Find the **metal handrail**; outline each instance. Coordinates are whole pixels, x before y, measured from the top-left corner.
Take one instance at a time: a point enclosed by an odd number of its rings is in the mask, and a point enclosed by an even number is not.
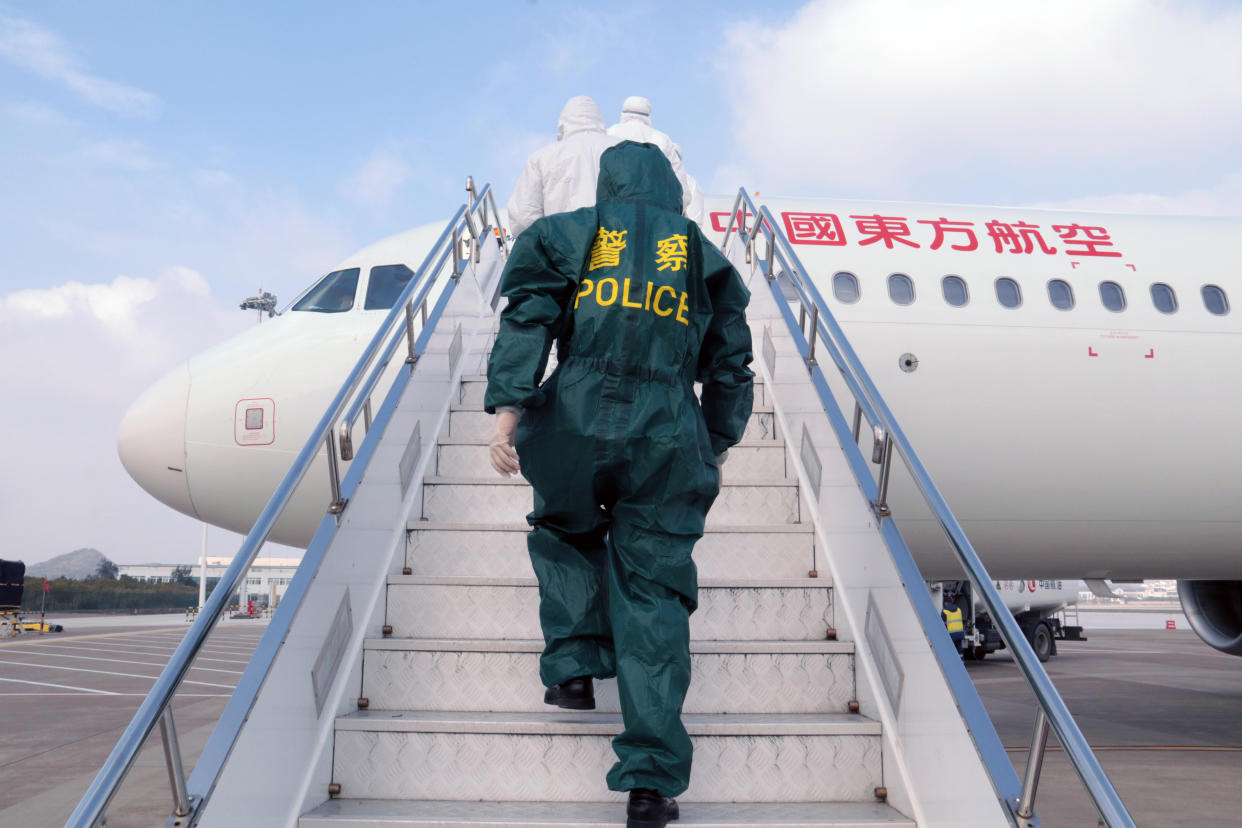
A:
[[[855,433],[857,437],[858,411],[867,417],[876,434],[883,442],[880,497],[875,505],[881,520],[888,513],[884,498],[893,447],[901,455],[915,483],[948,538],[959,561],[998,628],[1039,705],[1038,717],[1046,716],[1100,815],[1111,828],[1128,828],[1135,824],[1066,706],[1001,597],[962,528],[862,364],[785,235],[773,229],[778,226],[766,206],[757,209],[746,190],[740,188],[721,247],[725,247],[740,214],[739,238],[745,243],[753,263],[755,239],[762,234],[769,242],[765,276],[770,282],[776,280],[776,261],[780,260],[805,307],[812,309],[812,324],[808,340],[822,339],[856,400]],[[1038,718],[1027,779],[1038,779],[1037,755],[1043,752]],[[1022,806],[1029,811],[1035,792],[1030,786],[1022,798]],[[745,208],[749,208],[756,220],[753,230],[747,230]],[[821,370],[811,359],[808,366],[811,371]],[[779,290],[773,293],[785,301]]]
[[[347,503],[341,496],[339,471],[336,464],[335,423],[361,384],[363,375],[375,360],[385,337],[399,318],[413,339],[410,297],[423,279],[427,281],[419,295],[425,297],[445,258],[440,254],[436,268],[429,267],[451,235],[456,246],[464,222],[485,203],[477,200],[472,204],[460,206],[388,313],[286,473],[192,624],[66,823],[66,828],[90,828],[99,824],[151,731],[165,720],[165,713],[188,670],[227,606],[229,598],[240,585],[278,519],[318,455],[321,444],[326,444],[333,499],[327,511],[339,518]],[[175,798],[180,800],[182,787],[174,780]],[[453,252],[456,271],[461,263],[454,248],[447,248]],[[200,803],[195,796],[188,804],[194,810]],[[170,757],[170,779],[173,774],[173,761]],[[181,776],[178,756],[176,772]]]

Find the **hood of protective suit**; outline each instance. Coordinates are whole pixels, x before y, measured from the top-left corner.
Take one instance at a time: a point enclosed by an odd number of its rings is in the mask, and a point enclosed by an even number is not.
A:
[[[679,214],[682,207],[682,188],[669,162],[661,150],[653,144],[624,141],[605,150],[600,159],[600,169],[597,186],[597,202],[618,201],[647,201]]]
[[[594,100],[588,96],[577,96],[570,99],[563,109],[558,122],[557,137],[558,141],[578,132],[589,131],[605,132],[606,125],[602,112]]]

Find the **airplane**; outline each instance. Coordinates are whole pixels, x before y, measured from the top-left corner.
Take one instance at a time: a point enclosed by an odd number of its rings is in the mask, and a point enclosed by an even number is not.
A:
[[[1242,235],[1242,219],[1162,217],[1024,208],[762,197],[784,231],[995,579],[1178,579],[1182,605],[1199,637],[1218,650],[1242,656],[1242,466],[1242,390],[1231,379],[1242,355],[1242,325],[1231,304],[1242,300],[1242,278],[1228,250]],[[189,360],[138,397],[121,424],[118,447],[125,468],[146,491],[173,508],[218,527],[246,533],[396,295],[442,227],[431,225],[389,237],[347,258],[273,318]],[[962,577],[938,526],[901,474],[894,476],[889,501],[920,568],[929,582]],[[270,539],[305,547],[330,500],[322,469],[312,472],[278,523]],[[727,228],[732,198],[708,197],[705,233],[719,242]],[[758,290],[761,277],[743,273]]]

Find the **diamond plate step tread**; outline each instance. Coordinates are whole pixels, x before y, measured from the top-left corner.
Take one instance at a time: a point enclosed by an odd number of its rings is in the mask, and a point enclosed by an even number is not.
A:
[[[466,639],[415,639],[390,637],[364,639],[364,648],[369,651],[412,651],[536,653],[542,652],[544,644],[540,639],[506,639],[488,640]],[[719,640],[715,641],[691,641],[690,653],[734,654],[854,654],[855,644],[850,641],[786,641],[746,640],[730,641]]]
[[[331,799],[299,818],[299,828],[487,828],[494,825],[512,828],[614,828],[625,824],[624,806],[619,802],[490,802]],[[766,803],[683,803],[680,819],[673,825],[700,828],[734,828],[738,826],[764,826],[770,828],[915,828],[916,824],[886,804],[861,802]]]
[[[538,670],[543,641],[485,641],[394,639],[368,640],[363,661],[362,695],[368,699],[369,710],[422,710],[547,712]],[[691,642],[692,679],[683,710],[687,713],[745,714],[752,713],[844,713],[856,696],[852,645],[846,642]],[[611,679],[596,681],[595,695],[598,712],[620,711],[616,681]]]
[[[510,712],[421,711],[415,710],[389,711],[359,710],[336,718],[336,731],[511,734],[516,735],[597,735],[614,736],[622,730],[621,714],[590,711],[580,712],[549,708],[547,712],[528,713]],[[682,719],[688,733],[693,736],[880,736],[881,723],[860,714],[840,713],[790,714],[786,713],[751,713],[747,714],[683,714]]]
[[[523,478],[467,478],[427,477],[423,486],[422,517],[441,522],[469,521],[486,514],[498,523],[521,522],[533,508],[533,491]],[[801,506],[797,481],[790,478],[734,482],[726,478],[706,519],[709,525],[746,525],[801,522]]]
[[[412,532],[490,531],[501,532],[519,532],[524,534],[530,532],[530,526],[525,523],[465,523],[443,522],[415,519],[407,522],[407,531]],[[708,527],[703,536],[735,534],[753,534],[758,535],[774,533],[805,535],[813,535],[814,529],[811,524],[781,524],[731,525]]]
[[[527,549],[527,536],[531,528],[525,524],[448,524],[417,520],[408,523],[405,564],[415,575],[479,575],[535,577]],[[805,577],[816,561],[814,528],[809,524],[770,524],[751,526],[708,526],[703,538],[695,545],[693,556],[701,578]],[[825,573],[821,573],[820,582],[831,584]]]
[[[784,478],[787,474],[787,460],[783,440],[753,440],[739,443],[730,448],[728,460],[721,468],[725,481],[735,482],[757,479]],[[437,475],[491,479],[499,477],[490,464],[490,457],[485,438],[477,436],[472,438],[449,438],[439,440],[436,449],[435,471]]]
[[[489,435],[494,427],[493,417],[482,410],[481,406],[464,406],[460,404],[452,404],[450,410],[446,432],[441,433],[447,436],[460,438],[470,436],[479,437]],[[778,438],[774,416],[770,406],[756,406],[748,419],[742,436],[742,440],[774,440]]]
[[[361,711],[335,720],[334,781],[341,785],[343,797],[584,802],[611,798],[603,779],[615,760],[610,741],[622,728],[619,714],[569,712],[518,714]],[[686,714],[682,716],[694,746],[694,767],[689,788],[680,799],[689,802],[765,802],[874,801],[874,787],[883,783],[880,725],[853,714],[711,716]]]
[[[537,582],[532,578],[390,575],[388,581],[387,623],[401,637],[499,639],[540,639]],[[828,629],[834,626],[832,589],[814,578],[731,581],[704,579],[700,584],[698,610],[689,617],[692,639],[729,640],[823,640]]]
[[[467,586],[524,587],[535,588],[539,585],[534,578],[519,577],[463,576],[454,575],[438,576],[400,575],[389,575],[387,581],[389,585]],[[730,579],[700,578],[698,582],[699,589],[731,589],[735,590],[758,589],[830,589],[832,585],[823,578],[784,578]]]

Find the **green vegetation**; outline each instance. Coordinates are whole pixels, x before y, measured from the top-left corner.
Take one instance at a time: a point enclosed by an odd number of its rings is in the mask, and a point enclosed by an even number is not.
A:
[[[46,603],[46,611],[87,610],[112,611],[118,610],[165,611],[181,611],[198,603],[198,591],[196,583],[157,583],[141,582],[124,575],[118,580],[99,578],[84,580],[61,578],[50,580]],[[24,579],[23,612],[39,612],[42,602],[43,579],[38,577],[28,577]],[[214,579],[209,579],[208,590],[215,586]]]

